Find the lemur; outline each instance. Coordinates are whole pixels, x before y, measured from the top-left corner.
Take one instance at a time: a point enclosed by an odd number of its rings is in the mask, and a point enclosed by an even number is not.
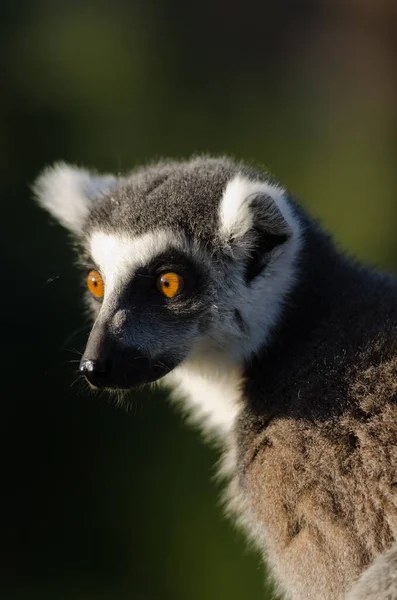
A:
[[[140,167],[123,176],[102,175],[61,163],[45,169],[33,186],[37,201],[71,232],[80,256],[94,322],[79,369],[93,388],[127,390],[162,380],[188,414],[222,447],[229,510],[261,550],[280,592],[288,600],[397,600],[397,281],[390,275],[369,269],[342,253],[323,229],[276,180],[262,172],[228,158],[203,156],[184,161],[165,161]]]

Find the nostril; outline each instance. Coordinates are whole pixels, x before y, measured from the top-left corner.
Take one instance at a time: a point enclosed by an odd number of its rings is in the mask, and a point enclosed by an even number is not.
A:
[[[80,371],[85,372],[91,372],[95,370],[95,362],[92,360],[84,360],[86,361],[81,361],[80,366]]]
[[[80,366],[80,372],[82,373],[91,381],[92,378],[98,377],[105,376],[109,374],[111,370],[111,360],[93,359],[82,359]]]

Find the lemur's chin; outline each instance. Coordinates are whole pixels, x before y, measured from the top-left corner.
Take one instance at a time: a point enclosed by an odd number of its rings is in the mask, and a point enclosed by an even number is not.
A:
[[[163,358],[152,361],[147,357],[140,354],[132,357],[129,353],[127,360],[120,360],[105,361],[98,359],[83,358],[80,364],[80,371],[84,376],[92,389],[109,390],[133,390],[155,382],[159,380],[172,371],[177,365],[177,361]]]

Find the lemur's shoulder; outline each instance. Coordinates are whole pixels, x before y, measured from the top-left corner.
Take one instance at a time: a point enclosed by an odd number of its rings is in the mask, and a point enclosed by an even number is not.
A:
[[[327,304],[323,292],[321,305],[304,302],[308,314],[293,309],[280,329],[274,344],[247,365],[244,391],[246,402],[236,427],[239,452],[236,462],[241,486],[245,489],[251,515],[253,536],[266,545],[268,557],[279,582],[288,581],[288,590],[294,589],[295,597],[309,599],[342,597],[351,584],[369,564],[397,538],[396,476],[397,470],[397,290],[395,278],[368,270],[342,258],[337,269],[335,256],[332,260],[335,270],[333,292],[327,292]],[[316,573],[306,567],[307,556],[316,562]],[[265,527],[257,527],[261,518]]]

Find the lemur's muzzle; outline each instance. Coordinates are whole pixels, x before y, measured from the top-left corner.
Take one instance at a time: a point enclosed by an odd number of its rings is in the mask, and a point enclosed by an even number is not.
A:
[[[91,333],[83,356],[80,363],[80,371],[92,386],[99,388],[128,389],[143,385],[155,381],[165,375],[172,369],[173,365],[169,365],[163,360],[153,360],[147,355],[135,348],[121,345],[107,329],[106,325],[96,323]]]

